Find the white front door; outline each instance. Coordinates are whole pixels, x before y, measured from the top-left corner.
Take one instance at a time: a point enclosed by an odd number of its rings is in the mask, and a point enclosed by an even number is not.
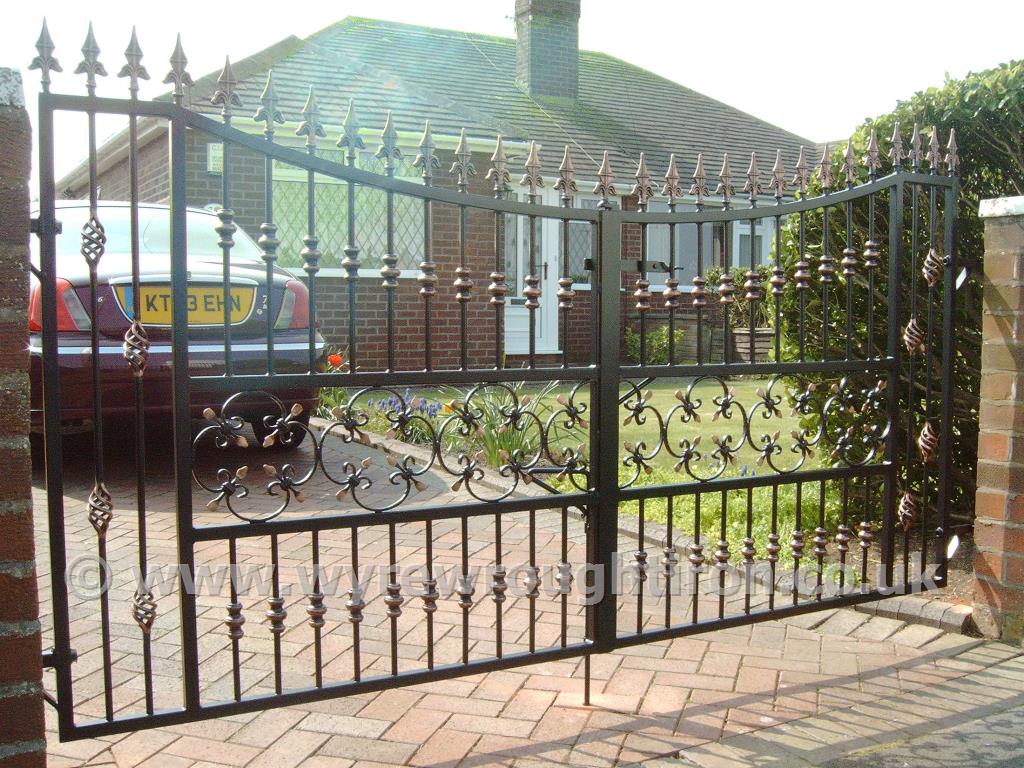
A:
[[[529,218],[525,216],[510,216],[506,218],[505,243],[506,279],[509,288],[509,296],[505,314],[505,354],[526,354],[529,350],[529,312],[526,308],[523,293],[525,278],[529,273],[530,242],[529,237]],[[541,299],[536,314],[536,338],[535,349],[537,353],[554,353],[559,351],[559,338],[557,301],[559,258],[559,221],[539,218],[535,218],[535,257],[537,273],[540,278]],[[546,188],[538,197],[540,203],[557,205],[557,194]],[[515,199],[526,200],[525,193],[514,192]]]

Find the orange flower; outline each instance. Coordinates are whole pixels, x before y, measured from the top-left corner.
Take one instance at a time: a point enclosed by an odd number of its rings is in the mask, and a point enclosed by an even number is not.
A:
[[[333,353],[328,356],[328,362],[331,367],[336,369],[341,367],[343,363],[343,356],[338,353]]]

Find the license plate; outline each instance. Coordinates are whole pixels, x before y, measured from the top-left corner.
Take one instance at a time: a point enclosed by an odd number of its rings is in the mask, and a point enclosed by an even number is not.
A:
[[[221,286],[188,286],[188,319],[190,325],[222,325],[225,318],[225,296]],[[141,285],[139,294],[141,315],[140,320],[145,325],[172,325],[172,291],[170,286],[158,286]],[[230,290],[230,321],[234,326],[245,321],[251,312],[255,297],[255,286],[232,286]],[[118,299],[128,318],[133,320],[133,287],[129,285],[117,285],[115,289]]]

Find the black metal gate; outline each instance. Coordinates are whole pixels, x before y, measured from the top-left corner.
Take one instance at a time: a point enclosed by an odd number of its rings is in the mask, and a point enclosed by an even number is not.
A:
[[[713,191],[700,158],[687,186],[672,157],[661,190],[668,212],[647,210],[656,188],[642,156],[631,194],[636,210],[621,210],[607,153],[597,175],[598,209],[573,207],[578,184],[568,146],[555,181],[563,206],[537,203],[543,180],[536,144],[525,159],[526,202],[510,199],[512,172],[499,137],[486,175],[494,196],[469,192],[475,168],[464,134],[450,161],[454,188],[433,185],[440,162],[428,124],[414,160],[423,184],[393,177],[402,152],[390,116],[376,151],[383,174],[357,167],[364,140],[351,109],[341,128],[339,163],[321,156],[317,141],[326,135],[312,90],[298,126],[306,146],[289,146],[274,136],[282,119],[270,79],[256,114],[263,137],[231,124],[242,105],[228,64],[211,99],[223,109],[220,121],[182,106],[189,78],[180,44],[172,57],[167,100],[139,101],[137,80],[147,76],[134,38],[127,52],[128,100],[96,96],[96,77],[105,74],[91,30],[77,72],[86,75],[87,96],[51,94],[50,72],[59,71],[45,27],[38,46],[40,186],[36,373],[41,377],[51,569],[53,667],[62,739],[90,737],[573,657],[877,599],[897,589],[942,586],[952,542],[949,480],[956,265],[954,242],[958,160],[952,134],[944,155],[933,128],[926,148],[916,125],[907,151],[898,127],[885,164],[873,134],[862,162],[849,144],[837,175],[828,146],[815,173],[803,154],[788,173],[779,154],[765,187],[753,156],[738,199],[727,156]],[[329,286],[321,272],[318,183],[336,182],[348,242],[341,253],[343,338],[323,340],[316,326]],[[300,279],[279,274],[273,174],[286,165],[305,183]],[[82,204],[58,203],[54,173],[55,115],[84,114],[88,143]],[[261,157],[265,168],[257,268],[239,252],[253,247],[236,222],[235,152]],[[82,597],[72,577],[72,542],[84,519],[102,578],[135,563],[145,579],[123,600],[113,588]],[[114,115],[125,121],[126,202],[118,207],[100,199],[101,178],[113,161],[97,143],[96,117]],[[220,150],[220,198],[213,213],[188,209],[194,162],[188,137],[202,133]],[[140,187],[140,122],[166,135],[166,208],[143,202]],[[81,503],[66,504],[72,468],[62,437],[70,422],[92,426],[90,490]],[[373,283],[362,281],[360,194],[377,194],[387,242]],[[403,293],[394,219],[397,204],[421,206],[415,294]],[[539,226],[557,222],[558,295],[541,291]],[[506,312],[520,289],[530,340],[517,364],[504,347]],[[536,350],[537,309],[557,301],[561,353],[545,356]],[[170,406],[173,472],[154,498],[162,469],[147,454]],[[259,552],[272,569],[266,594],[251,600],[235,577]],[[508,226],[525,223],[526,274],[513,285],[507,271]],[[230,567],[219,603],[190,587],[210,562]],[[172,597],[159,598],[148,579],[162,558],[177,558]],[[354,576],[341,597],[321,580],[327,563],[347,567]],[[286,564],[313,569],[296,602],[284,588]],[[592,245],[581,277],[569,267],[573,232]],[[773,261],[762,266],[754,244],[765,221],[774,237]],[[385,567],[376,597],[358,574],[368,563]],[[583,322],[586,353],[570,359],[570,324]],[[648,258],[651,238],[668,232],[668,264]],[[367,349],[365,311],[386,341]],[[420,570],[413,589],[396,574],[411,562]],[[455,575],[448,595],[437,589],[447,564]],[[438,221],[454,229],[441,255]],[[694,232],[695,249],[678,247],[682,231]],[[686,264],[697,272],[690,286],[679,285]],[[744,264],[739,278],[722,265]]]

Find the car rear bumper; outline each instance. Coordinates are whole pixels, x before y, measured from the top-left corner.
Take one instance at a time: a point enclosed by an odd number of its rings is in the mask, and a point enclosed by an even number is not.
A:
[[[61,423],[89,422],[94,418],[92,353],[88,343],[62,341],[58,347]],[[101,411],[103,419],[132,418],[136,414],[135,376],[124,357],[122,344],[106,342],[100,346]],[[148,361],[143,378],[143,406],[145,414],[169,417],[173,409],[173,367],[172,350],[169,344],[154,343],[150,348]],[[267,370],[267,346],[265,341],[233,341],[231,348],[232,374],[265,374]],[[276,374],[309,372],[309,342],[275,338],[273,360]],[[196,342],[189,345],[189,371],[193,377],[224,375],[224,344]],[[33,429],[42,426],[43,387],[42,351],[38,338],[33,338],[29,348],[31,360],[31,414]],[[317,407],[318,388],[311,386],[307,388],[281,389],[269,387],[262,390],[277,396],[288,408],[297,402],[310,413]],[[201,383],[196,382],[190,398],[192,416],[199,417],[208,406],[219,413],[227,394],[202,391]],[[241,400],[235,412],[245,417],[265,415],[273,406],[273,400],[254,397]],[[324,370],[324,342],[317,339],[315,369]]]

